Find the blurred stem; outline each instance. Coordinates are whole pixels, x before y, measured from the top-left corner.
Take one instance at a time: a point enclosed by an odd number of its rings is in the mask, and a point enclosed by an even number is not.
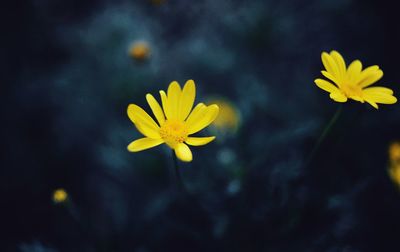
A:
[[[180,191],[185,191],[185,187],[183,181],[178,162],[178,160],[174,152],[174,150],[172,150],[172,154],[174,165],[174,169],[175,177],[177,182],[177,186]]]
[[[334,124],[335,124],[339,117],[341,113],[343,107],[344,106],[340,105],[328,123],[325,127],[321,134],[317,140],[314,146],[307,159],[306,160],[305,166],[308,166],[312,161],[315,155],[319,149],[322,143],[325,139],[328,134],[331,130]]]

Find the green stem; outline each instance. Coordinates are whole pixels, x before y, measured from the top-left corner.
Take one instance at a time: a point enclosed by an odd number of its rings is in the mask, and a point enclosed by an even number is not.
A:
[[[172,150],[172,154],[174,165],[174,169],[175,177],[177,182],[177,186],[180,191],[185,191],[185,187],[183,181],[178,162],[178,160],[174,152],[174,150]]]
[[[305,166],[308,166],[312,161],[317,151],[319,150],[320,146],[338,119],[341,113],[342,109],[343,106],[339,106],[335,113],[330,120],[317,140],[314,146],[307,159],[306,160]]]

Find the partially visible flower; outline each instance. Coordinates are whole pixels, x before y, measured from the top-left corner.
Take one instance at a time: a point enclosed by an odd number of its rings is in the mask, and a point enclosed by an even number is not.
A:
[[[315,82],[318,87],[330,93],[330,98],[337,102],[346,102],[349,98],[362,103],[367,102],[375,108],[378,109],[378,103],[385,104],[393,104],[397,102],[397,98],[393,96],[393,92],[391,89],[384,87],[368,87],[383,77],[383,71],[376,65],[368,67],[362,70],[362,63],[358,60],[353,61],[347,68],[343,57],[336,51],[332,51],[328,54],[327,52],[323,52],[321,56],[323,64],[326,70],[320,72],[332,82],[322,79],[316,79]]]
[[[389,168],[388,172],[390,177],[394,183],[400,187],[400,143],[398,142],[393,142],[389,147]]]
[[[212,124],[218,131],[225,132],[230,132],[230,133],[234,132],[238,129],[240,122],[240,113],[239,111],[231,102],[224,98],[215,98],[208,101],[211,103],[216,104],[217,104],[219,108],[219,113],[217,117]]]
[[[68,194],[67,193],[64,189],[61,188],[56,190],[53,193],[53,202],[56,203],[61,203],[65,202],[68,198]]]
[[[135,42],[130,46],[129,51],[128,50],[130,56],[134,59],[139,61],[143,61],[149,58],[150,54],[150,47],[148,43],[144,41],[138,41],[140,42]]]
[[[399,162],[400,164],[400,143],[398,142],[394,142],[390,144],[389,149],[389,157],[391,162]]]
[[[162,90],[160,92],[162,107],[151,94],[147,94],[146,98],[155,117],[158,123],[157,123],[141,108],[134,104],[130,104],[127,110],[128,116],[137,128],[145,137],[131,142],[127,147],[129,151],[136,152],[157,146],[165,142],[170,148],[174,150],[177,157],[181,160],[187,162],[192,161],[192,153],[187,145],[198,146],[204,145],[214,140],[215,136],[207,137],[193,137],[188,135],[196,133],[203,129],[213,122],[218,114],[219,108],[215,104],[208,106],[202,103],[197,104],[192,111],[192,109],[195,99],[195,84],[193,80],[188,80],[182,90],[178,82],[174,81],[169,85],[167,93]]]

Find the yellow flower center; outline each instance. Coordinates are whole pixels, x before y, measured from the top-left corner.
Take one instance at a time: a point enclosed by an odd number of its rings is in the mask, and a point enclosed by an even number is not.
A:
[[[361,87],[357,85],[345,84],[346,85],[341,85],[340,89],[341,89],[345,96],[346,96],[349,98],[360,98],[358,99],[363,100],[362,97],[362,89]]]
[[[161,126],[160,131],[161,138],[164,140],[167,145],[174,149],[175,148],[177,144],[182,143],[187,139],[188,135],[188,129],[185,123],[181,121],[175,120],[166,120],[164,124]]]

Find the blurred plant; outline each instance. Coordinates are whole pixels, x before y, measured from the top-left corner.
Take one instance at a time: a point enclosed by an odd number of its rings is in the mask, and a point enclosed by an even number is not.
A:
[[[150,50],[150,45],[145,41],[137,41],[130,45],[128,53],[134,59],[138,61],[142,61],[147,60],[150,56],[151,48]]]
[[[334,83],[335,85],[328,81],[323,79],[316,79],[315,82],[318,87],[330,93],[330,98],[337,102],[346,102],[348,98],[362,103],[367,102],[375,108],[378,109],[377,103],[388,104],[393,104],[397,102],[397,98],[393,96],[393,92],[391,89],[384,87],[368,87],[383,77],[383,71],[376,65],[368,67],[362,71],[362,63],[358,60],[353,61],[347,68],[343,57],[338,52],[333,50],[329,54],[325,52],[321,53],[321,58],[326,71],[320,71],[323,75]]]
[[[192,152],[186,144],[194,146],[201,146],[213,141],[216,137],[188,137],[193,134],[203,129],[212,123],[218,115],[219,109],[215,104],[208,106],[202,103],[197,104],[192,111],[195,98],[195,84],[193,80],[188,80],[183,88],[175,81],[171,82],[166,93],[162,89],[160,92],[162,103],[162,107],[151,94],[147,94],[146,98],[154,115],[158,122],[158,124],[141,108],[133,103],[129,105],[127,111],[129,117],[136,127],[145,137],[131,142],[127,147],[129,151],[136,152],[157,146],[165,142],[175,153],[176,157],[185,162],[192,162]]]
[[[389,166],[388,173],[393,182],[398,186],[400,186],[400,142],[393,142],[389,147]]]
[[[52,195],[53,202],[57,204],[64,203],[68,200],[68,195],[66,191],[64,189],[60,188],[61,189],[58,189],[53,192],[53,197]]]
[[[217,117],[213,122],[212,125],[219,135],[233,134],[237,131],[240,125],[241,120],[241,116],[239,111],[235,105],[231,102],[225,98],[212,98],[207,101],[210,103],[218,105],[219,109],[219,113]]]

